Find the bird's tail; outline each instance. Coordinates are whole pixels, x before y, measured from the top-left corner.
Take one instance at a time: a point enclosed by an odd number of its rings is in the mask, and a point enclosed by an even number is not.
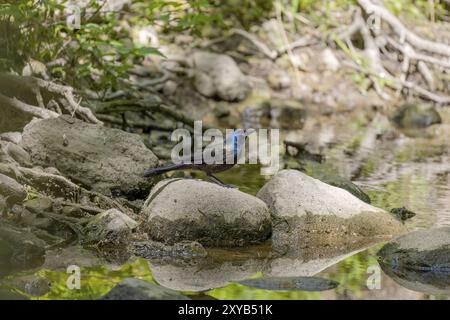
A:
[[[170,171],[182,169],[186,167],[186,164],[171,164],[163,167],[147,169],[144,173],[144,177],[151,177],[163,174]]]

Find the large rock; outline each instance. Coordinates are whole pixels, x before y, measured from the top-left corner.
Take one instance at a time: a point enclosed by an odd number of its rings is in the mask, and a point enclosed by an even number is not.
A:
[[[190,64],[194,70],[195,74],[195,79],[194,84],[197,90],[202,94],[208,97],[217,97],[223,100],[230,101],[240,101],[245,99],[250,92],[251,88],[249,82],[242,73],[233,59],[226,55],[207,52],[194,52],[189,59]]]
[[[0,196],[2,196],[10,206],[15,204],[20,203],[26,198],[27,194],[23,186],[17,182],[13,179],[5,175],[0,174]]]
[[[380,264],[384,272],[401,285],[412,290],[432,294],[450,294],[450,227],[444,227],[433,229],[416,231],[402,236],[385,245],[378,253]]]
[[[187,297],[182,295],[176,291],[152,284],[148,282],[141,280],[132,278],[128,278],[123,281],[117,285],[107,294],[100,300],[191,300]]]
[[[271,224],[269,211],[265,203],[255,197],[231,188],[227,188],[211,183],[199,180],[183,179],[171,179],[162,181],[155,186],[144,205],[143,213],[147,220],[144,226],[150,237],[154,240],[171,244],[185,240],[197,241],[204,245],[215,246],[233,246],[264,241],[269,237],[271,230]]]
[[[127,133],[121,130],[108,128],[98,125],[86,123],[66,116],[62,116],[57,118],[33,121],[24,128],[22,146],[30,152],[32,163],[48,167],[54,167],[75,182],[81,184],[89,189],[109,195],[124,195],[131,199],[140,196],[148,192],[150,185],[148,179],[143,179],[143,173],[146,169],[157,165],[158,159],[144,144],[138,135]]]
[[[288,246],[294,249],[298,248],[318,245],[318,243],[338,245],[353,241],[359,237],[378,237],[385,236],[389,237],[403,232],[403,225],[385,211],[370,205],[362,201],[343,189],[329,185],[295,170],[283,170],[276,174],[256,195],[268,205],[274,216],[273,242],[275,246]]]

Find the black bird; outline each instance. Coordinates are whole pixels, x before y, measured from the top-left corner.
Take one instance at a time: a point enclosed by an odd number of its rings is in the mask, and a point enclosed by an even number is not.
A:
[[[153,177],[170,171],[181,170],[187,170],[191,169],[205,172],[208,177],[213,181],[218,184],[225,187],[231,187],[213,175],[213,174],[225,171],[231,168],[236,164],[237,160],[240,156],[244,146],[246,137],[255,131],[250,129],[246,132],[242,129],[238,129],[231,134],[230,134],[224,142],[223,157],[222,163],[212,164],[203,163],[195,164],[193,160],[189,163],[172,164],[162,167],[149,169],[144,172],[144,177]],[[233,157],[233,163],[226,163],[227,157]]]

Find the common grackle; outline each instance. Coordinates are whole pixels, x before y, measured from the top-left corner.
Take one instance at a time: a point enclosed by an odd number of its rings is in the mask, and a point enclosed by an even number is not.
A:
[[[162,167],[149,169],[144,172],[144,177],[153,177],[170,171],[181,170],[187,170],[191,169],[205,172],[208,177],[213,181],[218,184],[225,187],[232,187],[227,185],[215,176],[213,174],[225,171],[233,167],[236,163],[242,152],[246,137],[255,131],[249,128],[246,132],[242,129],[237,129],[224,140],[223,159],[222,163],[211,163],[213,164],[203,163],[195,164],[193,160],[188,163],[172,164]],[[232,163],[227,163],[227,156],[234,159]]]

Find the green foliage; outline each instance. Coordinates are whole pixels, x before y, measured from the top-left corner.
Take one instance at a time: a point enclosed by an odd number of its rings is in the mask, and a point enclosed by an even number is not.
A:
[[[230,26],[235,26],[235,22],[237,22],[244,28],[248,29],[251,25],[260,23],[262,19],[267,17],[272,11],[274,0],[213,0],[212,3],[216,15],[220,16],[223,21]]]
[[[383,2],[388,9],[396,15],[404,14],[408,15],[412,18],[430,19],[434,16],[436,20],[442,20],[443,17],[448,16],[448,8],[446,8],[445,2],[440,1],[416,0],[383,0]]]
[[[70,274],[63,272],[44,270],[38,271],[37,275],[48,280],[52,284],[49,292],[43,296],[39,297],[30,296],[29,299],[48,300],[52,300],[57,299],[61,300],[94,299],[99,299],[107,293],[116,285],[126,278],[136,278],[156,284],[154,280],[147,260],[143,259],[138,259],[134,263],[123,265],[119,270],[112,270],[104,266],[81,268],[81,284],[80,289],[69,289],[67,286],[67,281]]]
[[[81,9],[81,20],[80,29],[73,29],[67,22],[68,15],[74,13],[67,10],[69,1],[43,0],[18,0],[0,4],[0,69],[13,70],[19,73],[29,60],[36,60],[46,64],[63,59],[64,65],[53,64],[48,71],[54,77],[59,78],[76,87],[87,86],[95,91],[117,89],[119,80],[127,77],[127,72],[131,67],[149,55],[161,55],[157,48],[138,46],[131,41],[130,31],[136,26],[151,26],[178,31],[200,27],[209,23],[211,19],[206,13],[209,4],[207,0],[184,1],[155,1],[133,0],[130,9],[116,12],[102,12],[104,1],[90,0],[88,4]]]

